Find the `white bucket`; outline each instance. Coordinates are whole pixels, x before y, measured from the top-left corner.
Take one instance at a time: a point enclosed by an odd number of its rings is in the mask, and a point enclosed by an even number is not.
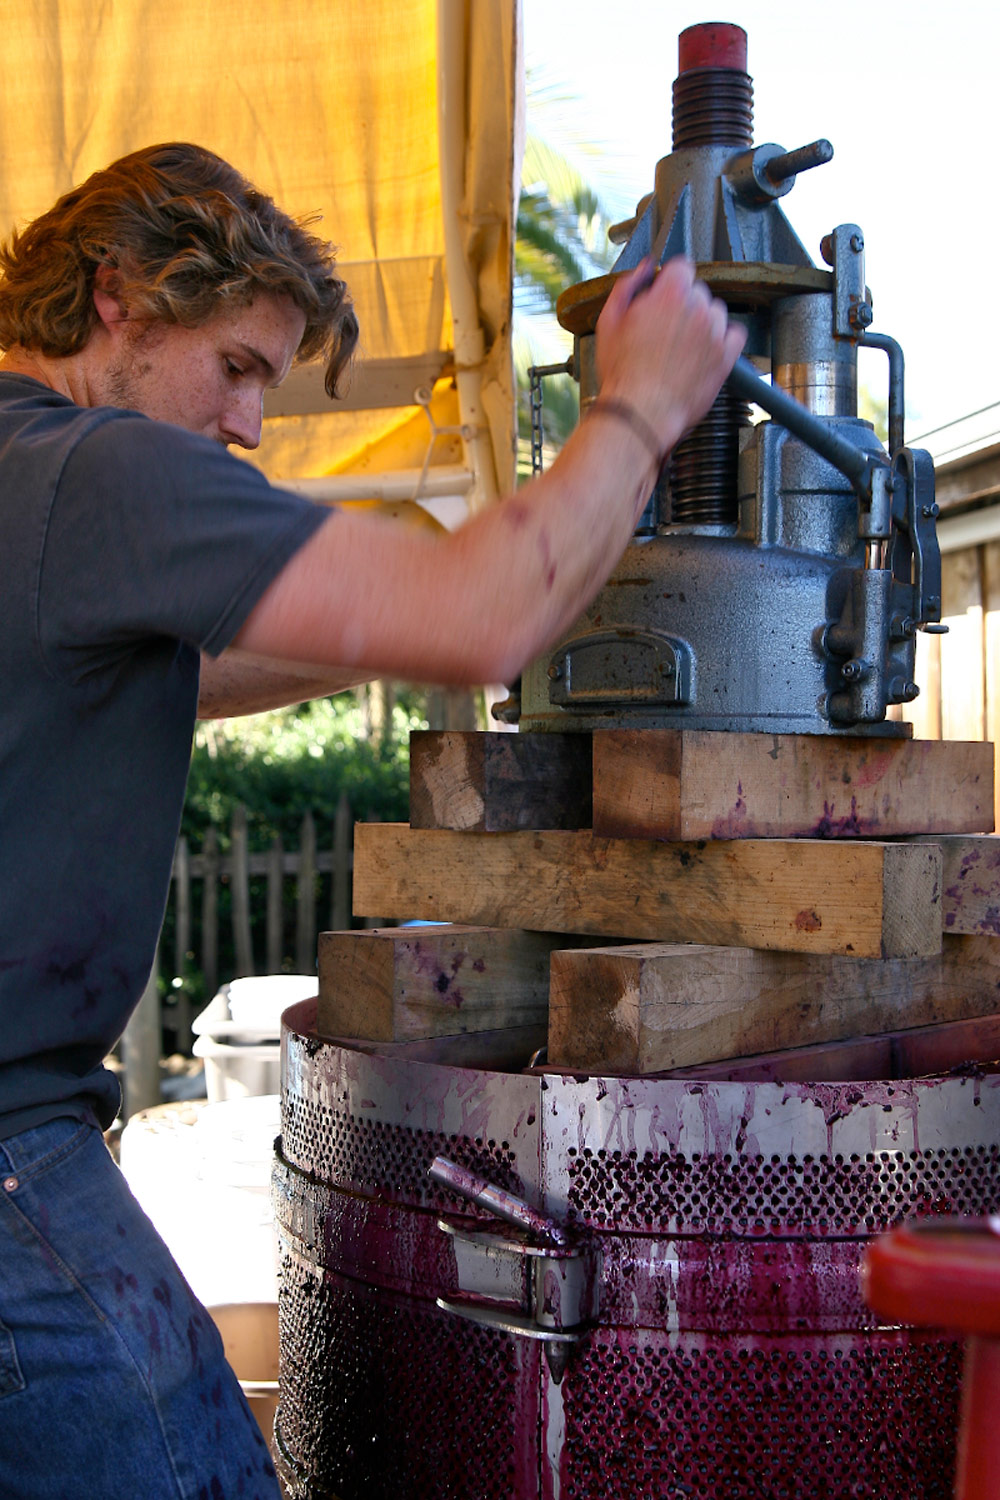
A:
[[[315,975],[278,974],[238,978],[222,986],[209,1004],[193,1021],[192,1030],[197,1037],[205,1035],[234,1044],[260,1044],[280,1040],[280,1016],[290,1005],[316,996],[319,983]]]
[[[206,1093],[210,1103],[280,1092],[280,1023],[282,1012],[291,1005],[316,995],[318,984],[316,976],[279,974],[238,978],[223,986],[192,1024],[194,1035],[193,1055],[203,1061]]]
[[[215,1035],[204,1034],[196,1037],[192,1049],[193,1055],[203,1060],[206,1095],[210,1104],[256,1096],[277,1094],[280,1090],[280,1044],[276,1042],[246,1044],[218,1039]]]

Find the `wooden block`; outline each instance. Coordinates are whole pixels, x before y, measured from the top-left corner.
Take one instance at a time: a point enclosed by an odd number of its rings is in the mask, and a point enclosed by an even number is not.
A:
[[[415,731],[410,736],[410,822],[412,827],[484,831],[508,831],[538,828],[577,829],[591,826],[592,798],[591,735],[555,733],[471,733],[451,731]]]
[[[319,993],[316,1022],[323,1035],[383,1042],[397,1042],[514,1027],[545,1025],[548,1011],[549,957],[553,948],[565,946],[565,937],[556,934],[466,926],[444,926],[321,933],[318,942]]]
[[[842,1041],[798,1047],[658,1072],[648,1077],[710,1081],[805,1083],[859,1081],[921,1077],[996,1063],[1000,1056],[1000,1012],[964,1021],[941,1023],[882,1034],[856,1037]],[[546,1061],[532,1067],[532,1072],[580,1075],[579,1067],[566,1067]],[[617,1070],[604,1068],[599,1071],[613,1076]]]
[[[987,1015],[1000,1011],[1000,942],[982,938],[948,938],[937,957],[885,960],[755,952],[744,948],[648,944],[552,954],[548,1063],[566,1068],[644,1074],[847,1038]]]
[[[980,837],[946,837],[936,841],[942,856],[942,918],[944,930],[950,933],[971,935],[980,934],[1000,936],[1000,837],[987,835]]]
[[[790,1082],[855,1081],[924,1077],[997,1062],[1000,1057],[1000,1012],[963,1021],[936,1024],[816,1046],[797,1048],[674,1071],[656,1076],[687,1077],[718,1081],[767,1081]],[[945,942],[960,942],[964,939],[946,939]],[[969,940],[987,942],[991,939]]]
[[[877,957],[926,956],[940,949],[940,855],[934,844],[755,840],[685,844],[600,839],[587,832],[460,833],[387,824],[363,824],[356,829],[354,895],[356,912],[376,911],[397,919],[415,918],[625,938]]]
[[[994,827],[993,748],[988,744],[793,735],[741,734],[669,729],[600,731],[594,735],[594,833],[603,836],[678,840],[797,837],[890,839],[911,834],[981,833]]]

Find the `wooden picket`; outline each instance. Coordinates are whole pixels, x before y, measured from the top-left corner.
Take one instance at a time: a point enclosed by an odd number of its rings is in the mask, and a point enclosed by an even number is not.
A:
[[[297,973],[315,973],[318,930],[343,930],[351,926],[351,887],[353,864],[353,818],[346,795],[342,797],[329,830],[329,846],[321,849],[315,814],[307,810],[300,825],[298,849],[286,849],[278,836],[265,852],[250,852],[250,824],[246,808],[237,805],[230,823],[228,853],[221,853],[218,828],[209,825],[198,850],[182,835],[175,850],[170,897],[173,915],[172,952],[160,952],[161,969],[182,977],[191,968],[201,972],[205,996],[212,996],[223,981],[255,973],[255,953],[263,957],[266,974],[294,968]],[[179,1051],[190,1050],[192,1014],[183,986],[179,986],[172,1007],[171,1022]],[[220,971],[220,887],[229,886],[233,960],[231,974]],[[295,881],[294,936],[286,942],[285,890],[287,880]],[[264,900],[255,902],[250,880],[264,877]],[[329,875],[329,899],[320,910],[320,881]],[[200,883],[200,908],[196,903]]]
[[[945,553],[942,559],[942,615],[949,632],[944,635],[918,634],[916,679],[921,690],[920,695],[901,715],[913,724],[915,738],[1000,741],[1000,542],[989,542]],[[998,751],[996,824],[1000,829],[1000,755]]]

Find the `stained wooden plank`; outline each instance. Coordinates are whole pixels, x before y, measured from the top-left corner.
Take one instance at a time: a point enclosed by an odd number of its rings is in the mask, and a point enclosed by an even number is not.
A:
[[[543,828],[576,829],[591,826],[591,762],[589,734],[537,733],[486,733],[445,731],[414,731],[410,738],[410,821],[412,827],[491,831]]]
[[[934,1024],[872,1036],[863,1036],[837,1042],[795,1048],[672,1071],[658,1075],[724,1081],[820,1082],[924,1077],[996,1062],[1000,1057],[1000,1011],[967,1020]],[[994,939],[948,938],[946,944],[994,944]]]
[[[319,976],[318,1023],[324,1034],[390,1043],[512,1027],[546,1025],[548,1014],[550,953],[568,940],[559,934],[456,925],[320,933],[318,940]]]
[[[890,960],[819,956],[688,945],[640,944],[552,954],[548,1062],[564,1067],[643,1074],[878,1033],[990,1015],[1000,1011],[1000,942],[994,939],[950,937],[934,957]]]
[[[984,744],[801,735],[729,734],[669,729],[603,731],[594,735],[594,833],[603,836],[684,840],[754,838],[895,838],[909,834],[984,832],[994,827],[993,748]]]
[[[1000,936],[1000,835],[946,837],[935,841],[942,855],[942,924],[945,933]]]
[[[846,1040],[791,1048],[661,1071],[646,1077],[746,1082],[840,1082],[923,1077],[965,1068],[1000,1065],[1000,1011],[963,1021],[938,1023],[874,1035],[856,1036]],[[548,1062],[547,1057],[533,1066],[533,1072],[579,1075],[582,1069]],[[993,939],[949,938],[946,943],[993,943]],[[601,1070],[606,1076],[614,1076],[619,1070],[608,1068]]]
[[[805,952],[838,952],[867,957],[925,956],[940,949],[940,854],[931,843],[884,844],[847,841],[777,840],[714,841],[698,844],[600,839],[588,832],[461,833],[366,823],[356,829],[354,892],[356,912],[381,911],[394,917],[675,942],[693,942]]]

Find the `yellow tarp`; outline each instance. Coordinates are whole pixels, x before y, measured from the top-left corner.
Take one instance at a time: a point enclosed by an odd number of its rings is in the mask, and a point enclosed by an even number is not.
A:
[[[509,343],[515,120],[519,83],[518,0],[239,0],[4,0],[3,13],[4,88],[0,97],[0,233],[44,211],[57,196],[118,155],[159,140],[196,140],[228,159],[293,214],[320,214],[319,232],[339,246],[339,268],[352,289],[361,322],[363,364],[346,410],[331,409],[314,371],[295,372],[273,405],[257,460],[272,477],[310,476],[375,467],[404,451],[418,469],[431,425],[412,401],[415,388],[455,372],[458,335],[460,459],[478,472],[473,503],[513,483],[514,423]],[[455,446],[438,442],[454,468]]]

